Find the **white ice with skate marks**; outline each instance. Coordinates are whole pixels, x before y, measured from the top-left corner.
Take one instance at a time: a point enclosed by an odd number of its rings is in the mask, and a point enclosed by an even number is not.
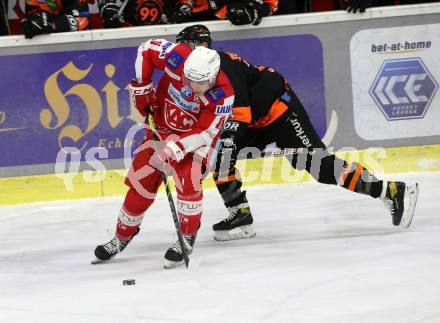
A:
[[[122,254],[109,263],[94,266],[90,264],[95,246],[112,238],[117,214],[123,198],[100,199],[40,204],[0,208],[0,322],[201,322],[306,322],[371,323],[440,322],[440,226],[438,188],[440,173],[393,175],[392,179],[418,181],[420,185],[419,199],[412,225],[408,230],[394,227],[382,202],[335,187],[316,184],[295,184],[272,186],[250,187],[247,194],[255,219],[254,227],[257,234],[254,239],[217,242],[212,239],[211,226],[227,214],[216,191],[205,191],[205,214],[192,257],[201,260],[197,269],[187,270],[182,267],[170,270],[163,270],[163,254],[177,240],[165,196],[161,194],[145,219],[140,233]],[[123,279],[136,279],[136,285],[122,286]]]

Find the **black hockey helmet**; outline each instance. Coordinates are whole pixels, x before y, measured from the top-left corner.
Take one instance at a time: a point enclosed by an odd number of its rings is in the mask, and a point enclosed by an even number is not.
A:
[[[199,45],[204,42],[208,42],[208,48],[211,48],[212,40],[211,35],[209,29],[205,26],[200,24],[196,24],[185,28],[179,32],[179,33],[176,37],[176,43],[186,43],[194,47]]]

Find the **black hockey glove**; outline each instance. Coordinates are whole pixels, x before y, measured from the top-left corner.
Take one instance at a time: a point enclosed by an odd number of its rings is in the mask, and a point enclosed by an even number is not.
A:
[[[238,156],[239,152],[237,147],[242,141],[247,132],[248,128],[248,124],[236,121],[229,120],[225,122],[222,133],[219,140],[220,145],[218,149],[218,154],[216,159],[215,172],[217,174],[221,177],[227,176],[229,169],[233,167],[236,163]]]
[[[181,4],[176,6],[167,8],[165,10],[165,17],[166,22],[170,24],[187,22],[188,20],[189,22],[192,17],[192,7],[188,4]]]
[[[372,2],[371,0],[350,0],[347,8],[347,12],[351,13],[349,12],[357,13],[358,9],[360,13],[361,13],[365,12],[366,8],[371,6]]]
[[[248,24],[259,25],[264,15],[265,7],[266,6],[262,1],[254,0],[249,1],[239,1],[228,4],[227,11],[227,17],[230,22],[235,25],[244,25]]]
[[[105,28],[116,28],[121,27],[121,21],[119,15],[118,15],[120,7],[114,0],[109,0],[105,1],[100,1],[99,4],[99,10],[103,21],[104,27]]]
[[[39,11],[28,15],[26,19],[22,19],[20,23],[24,33],[25,38],[31,39],[36,35],[44,34],[48,34],[54,31],[53,20],[51,14],[45,11]]]

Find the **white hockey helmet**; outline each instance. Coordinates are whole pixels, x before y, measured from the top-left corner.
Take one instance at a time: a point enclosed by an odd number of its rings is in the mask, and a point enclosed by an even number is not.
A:
[[[199,82],[208,81],[211,86],[215,83],[220,67],[220,56],[216,51],[202,46],[197,46],[191,53],[186,60],[184,64],[184,76],[188,79],[192,81]]]

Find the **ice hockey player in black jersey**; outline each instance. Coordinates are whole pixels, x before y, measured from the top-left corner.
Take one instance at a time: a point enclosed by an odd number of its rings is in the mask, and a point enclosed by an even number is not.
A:
[[[229,212],[229,216],[213,226],[215,240],[241,239],[254,237],[255,233],[252,227],[253,219],[246,196],[246,192],[241,190],[242,183],[239,172],[235,165],[238,158],[249,157],[240,155],[241,149],[249,147],[257,147],[260,151],[269,144],[274,142],[280,150],[291,152],[285,156],[294,168],[308,171],[319,183],[338,185],[354,192],[365,194],[383,201],[391,213],[393,225],[407,227],[411,224],[418,193],[418,184],[408,185],[402,182],[379,180],[360,164],[343,160],[330,153],[314,129],[302,104],[283,76],[270,68],[250,64],[237,55],[219,51],[222,69],[229,78],[233,86],[235,95],[231,116],[225,124],[221,137],[213,175],[218,189]],[[176,42],[183,42],[195,46],[204,46],[211,47],[212,40],[208,28],[202,25],[193,25],[182,30],[176,38]]]

